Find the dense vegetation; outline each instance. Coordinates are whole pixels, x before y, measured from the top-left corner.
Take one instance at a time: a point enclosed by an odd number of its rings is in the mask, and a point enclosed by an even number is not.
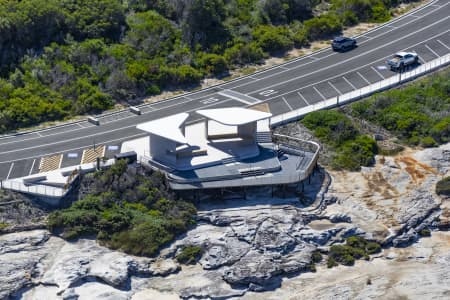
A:
[[[391,90],[375,95],[368,100],[355,103],[352,106],[352,114],[356,117],[367,120],[381,126],[390,131],[402,141],[409,145],[420,145],[424,147],[430,147],[450,141],[450,70],[447,70],[410,84],[404,88]]]
[[[313,131],[315,135],[321,142],[326,144],[334,154],[331,163],[332,167],[339,169],[358,170],[362,166],[368,166],[373,162],[373,158],[377,151],[377,145],[374,139],[366,135],[360,134],[349,118],[342,113],[335,110],[324,110],[310,113],[301,121],[307,128]]]
[[[326,38],[339,33],[343,27],[362,21],[386,21],[390,16],[390,8],[404,1],[396,0],[159,0],[152,1],[141,0],[0,0],[0,133],[49,120],[57,120],[78,114],[95,113],[111,107],[117,102],[136,103],[142,96],[157,94],[164,89],[195,86],[205,76],[214,76],[240,65],[259,62],[268,55],[308,44],[312,40]]]
[[[375,242],[370,242],[361,237],[355,236],[351,236],[346,239],[346,245],[335,245],[331,246],[329,251],[327,263],[328,268],[335,266],[339,263],[343,265],[349,266],[353,265],[356,259],[369,259],[369,255],[381,252],[381,245]]]
[[[114,165],[108,170],[96,173],[89,187],[90,193],[80,200],[72,204],[69,208],[51,213],[48,218],[48,226],[52,232],[61,234],[64,238],[71,239],[88,234],[95,234],[99,240],[114,249],[118,249],[131,254],[149,256],[155,255],[161,246],[173,240],[175,236],[185,231],[194,221],[193,216],[196,210],[192,204],[179,200],[172,200],[161,174],[156,172],[144,176],[131,172],[124,161]]]

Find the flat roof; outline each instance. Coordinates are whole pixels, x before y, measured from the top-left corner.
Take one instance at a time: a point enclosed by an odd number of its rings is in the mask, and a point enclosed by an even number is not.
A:
[[[223,108],[213,109],[199,110],[195,112],[207,118],[215,121],[222,124],[231,126],[235,126],[242,125],[261,120],[269,118],[273,115],[270,113],[245,108],[237,107],[231,107],[229,108]]]
[[[137,129],[145,131],[151,134],[159,136],[164,138],[170,140],[183,144],[187,144],[188,142],[186,138],[182,132],[180,128],[188,117],[190,115],[187,113],[180,113],[175,115],[143,123],[137,125]]]

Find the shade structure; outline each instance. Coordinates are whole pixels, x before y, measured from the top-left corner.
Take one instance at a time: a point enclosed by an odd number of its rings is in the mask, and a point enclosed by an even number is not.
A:
[[[223,108],[213,109],[199,110],[195,113],[202,115],[208,119],[213,120],[224,125],[235,126],[243,125],[265,119],[269,118],[273,115],[271,113],[263,112],[251,109],[244,108],[238,107],[232,107],[228,108]]]
[[[137,125],[137,128],[144,131],[181,144],[187,144],[188,142],[181,129],[189,115],[187,112],[178,114],[148,122]]]

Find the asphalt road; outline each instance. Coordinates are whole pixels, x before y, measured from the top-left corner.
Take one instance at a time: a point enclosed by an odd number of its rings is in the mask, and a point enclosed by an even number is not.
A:
[[[421,64],[450,53],[450,6],[448,0],[436,0],[430,4],[357,37],[359,47],[344,53],[333,52],[329,49],[319,51],[307,56],[292,60],[276,67],[228,82],[224,84],[148,105],[141,106],[142,115],[138,116],[126,111],[99,117],[100,123],[99,127],[85,121],[14,136],[0,137],[0,180],[10,179],[38,173],[41,157],[63,153],[60,166],[76,165],[80,163],[83,149],[98,145],[106,145],[106,155],[113,155],[124,141],[146,135],[135,128],[137,124],[182,112],[192,112],[199,109],[238,106],[244,107],[260,103],[267,103],[272,113],[277,115],[316,103],[377,82],[395,74],[387,68],[385,61],[395,52],[403,50],[418,52]],[[193,114],[192,121],[200,117]]]

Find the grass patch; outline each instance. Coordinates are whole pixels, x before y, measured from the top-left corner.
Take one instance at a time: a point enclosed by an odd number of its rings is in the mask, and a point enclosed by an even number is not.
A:
[[[0,230],[6,229],[9,225],[8,223],[0,222]]]

